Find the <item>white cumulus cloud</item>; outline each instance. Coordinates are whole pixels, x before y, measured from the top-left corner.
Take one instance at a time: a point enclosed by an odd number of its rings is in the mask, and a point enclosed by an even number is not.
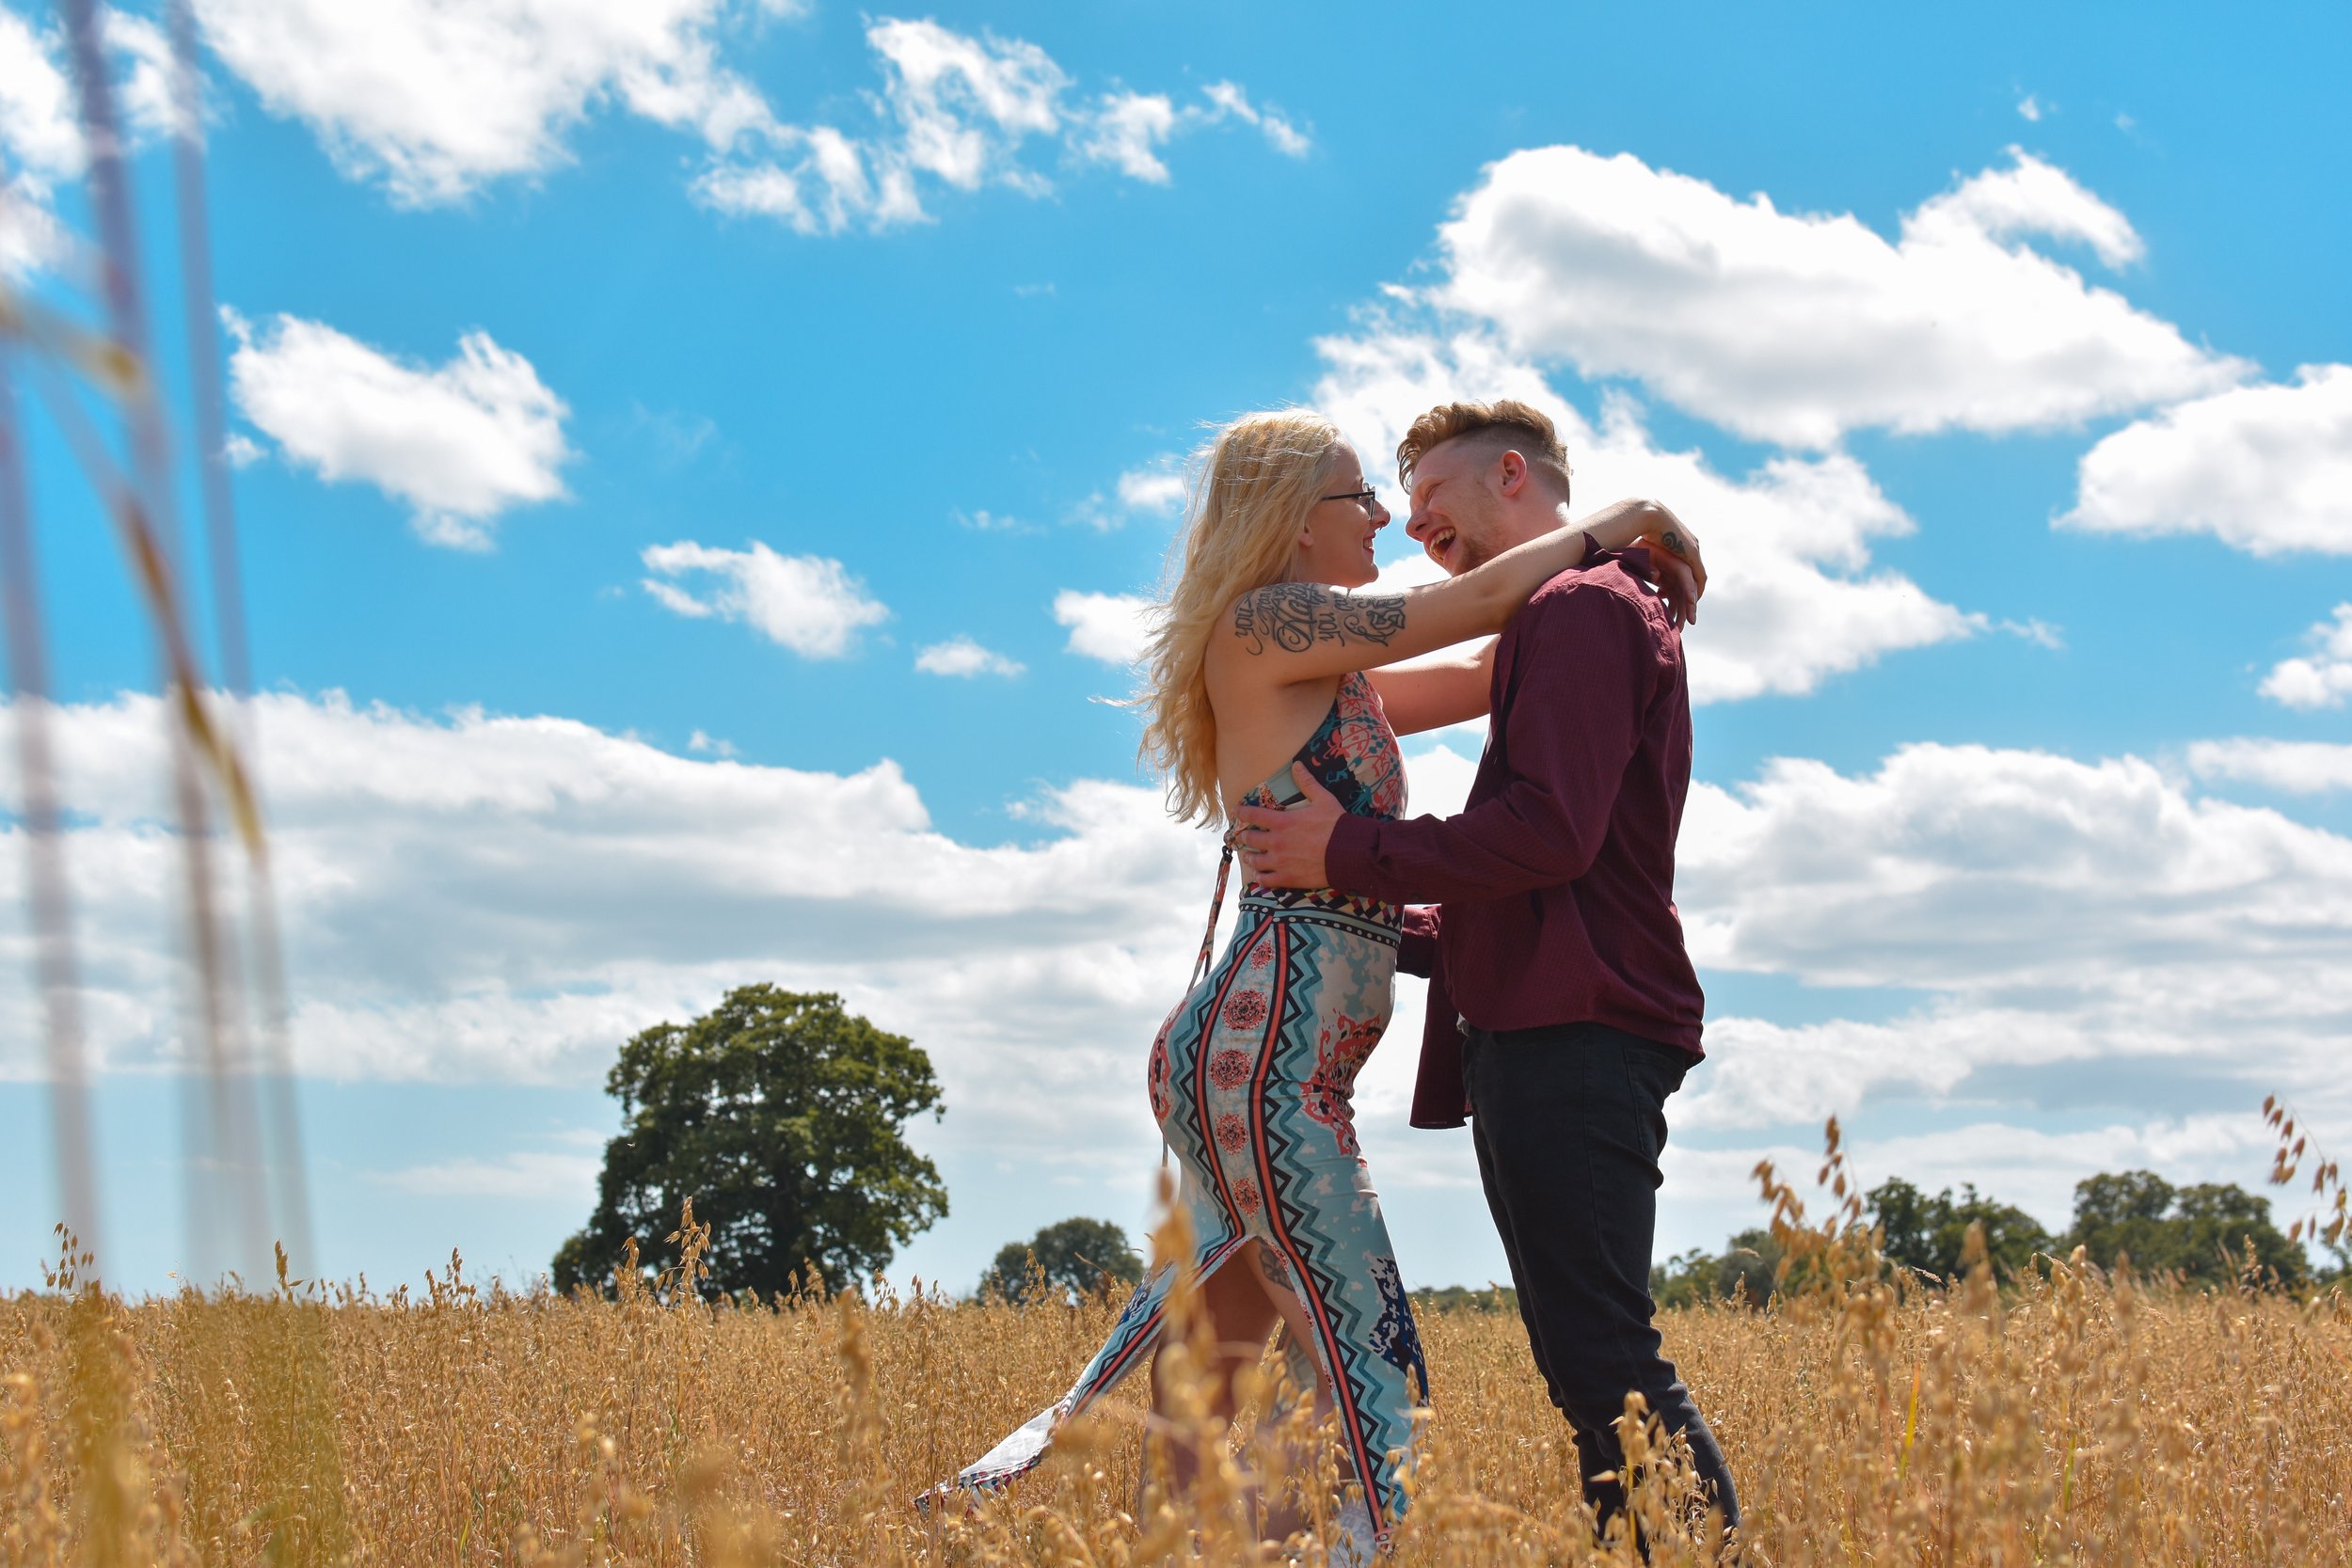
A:
[[[771,641],[809,658],[836,658],[850,653],[858,630],[884,621],[889,613],[838,561],[821,557],[783,555],[756,540],[746,550],[733,550],[684,541],[644,548],[640,559],[654,575],[642,584],[656,600],[678,614],[747,623]],[[707,579],[700,594],[678,579]]]
[[[339,1079],[593,1083],[630,1034],[706,1010],[727,988],[755,980],[828,991],[932,1053],[952,1111],[927,1145],[1030,1164],[1045,1158],[1141,1195],[1154,1143],[1140,1085],[1145,1046],[1188,972],[1215,860],[1214,836],[1171,826],[1153,789],[1086,780],[1041,796],[1023,844],[965,844],[937,830],[914,786],[887,760],[846,775],[680,756],[563,718],[417,714],[285,692],[258,699],[248,716],[268,800],[302,1071]],[[1692,791],[1677,891],[1694,952],[1712,975],[1763,973],[1870,1000],[1873,1015],[1789,1023],[1730,1010],[1709,1022],[1709,1058],[1676,1102],[1678,1154],[1668,1196],[1746,1195],[1745,1169],[1828,1114],[1906,1101],[1906,1135],[1861,1140],[1868,1171],[1931,1179],[1955,1169],[2013,1201],[2054,1201],[2090,1170],[2150,1163],[2175,1176],[2236,1171],[2261,1142],[2252,1106],[2271,1088],[2291,1094],[2321,1126],[2352,1113],[2338,1057],[2352,1002],[2352,841],[2265,811],[2211,800],[2133,757],[2094,762],[1991,748],[1915,746],[1856,772],[1785,760],[1734,787]],[[178,847],[164,832],[164,712],[151,696],[56,710],[92,1052],[106,1071],[186,1063],[173,995],[182,962],[163,912],[178,891]],[[1375,1169],[1400,1189],[1466,1180],[1461,1146],[1397,1132],[1413,1061],[1409,1022],[1377,1053],[1359,1102]],[[0,1075],[37,1077],[38,1005],[27,980],[21,825],[0,823]],[[588,1169],[530,1148],[392,1174],[410,1190],[552,1191]],[[1412,760],[1417,804],[1443,810],[1471,766],[1449,748]],[[2088,1085],[2117,1113],[2085,1127],[2020,1125],[2038,1113],[2070,1114]],[[0,814],[16,812],[13,775],[0,774]]]
[[[73,87],[61,63],[62,41],[51,31],[40,31],[12,9],[0,8],[0,147],[12,160],[44,177],[73,176],[81,171],[84,149]]]
[[[2010,166],[1979,172],[1905,215],[1892,243],[1851,214],[1784,214],[1762,193],[1743,202],[1703,182],[1619,156],[1558,146],[1515,152],[1491,166],[1439,233],[1445,277],[1426,297],[1486,325],[1520,356],[1568,360],[1585,377],[1631,376],[1683,408],[1740,434],[1791,446],[1828,446],[1852,428],[2010,430],[2056,426],[2219,389],[2250,369],[2189,343],[2178,331],[2026,242],[2027,238],[2083,245],[2111,267],[2137,257],[2141,242],[2125,218],[2054,166],[2013,149]]]
[[[67,43],[59,24],[39,28],[11,9],[0,6],[0,151],[43,178],[74,177],[83,171],[86,156],[77,92],[66,64]],[[98,21],[118,111],[134,145],[169,133],[178,122],[171,87],[171,49],[163,30],[147,17],[111,8],[100,8]]]
[[[2102,438],[2080,461],[2077,504],[2058,521],[2086,531],[2139,535],[2210,533],[2235,547],[2265,557],[2297,551],[2352,555],[2352,364],[2301,366],[2295,383],[2235,388],[2165,409]]]
[[[170,40],[157,23],[132,12],[108,8],[101,10],[103,38],[116,55],[114,77],[119,111],[125,119],[135,141],[172,135],[180,126],[181,117],[173,84],[176,68]]]
[[[2313,650],[2309,656],[2285,659],[2275,666],[2261,685],[2262,695],[2286,705],[2305,709],[2342,706],[2352,694],[2352,602],[2337,606],[2331,621],[2325,621],[2312,627],[2307,637]]]
[[[1057,594],[1053,607],[1054,620],[1069,629],[1067,652],[1118,666],[1131,666],[1143,657],[1148,648],[1153,602],[1149,597],[1065,590]]]
[[[72,237],[49,205],[50,189],[46,183],[28,174],[0,172],[0,278],[22,279],[56,266],[72,250]]]
[[[0,6],[0,277],[23,278],[61,265],[75,248],[76,237],[58,220],[51,205],[56,182],[80,177],[87,153],[80,122],[78,95],[65,65],[66,44],[60,26],[37,27],[14,11]],[[172,95],[170,49],[161,28],[143,16],[103,7],[97,14],[122,130],[132,150],[170,131],[178,119]]]
[[[1631,404],[1613,399],[1597,427],[1561,400],[1537,371],[1481,334],[1452,337],[1377,328],[1317,344],[1329,368],[1316,388],[1315,403],[1340,422],[1382,483],[1392,483],[1386,460],[1409,421],[1433,404],[1459,397],[1517,397],[1534,403],[1551,414],[1571,454],[1580,508],[1626,496],[1653,496],[1672,506],[1702,540],[1710,571],[1710,589],[1685,643],[1695,702],[1810,692],[1830,676],[1867,665],[1888,653],[1973,635],[1983,621],[1934,598],[1902,574],[1872,565],[1871,543],[1909,533],[1914,525],[1853,457],[1777,458],[1742,479],[1724,475],[1695,451],[1667,451],[1653,441]]]
[[[572,456],[564,437],[566,404],[542,382],[530,361],[478,330],[461,337],[456,356],[436,368],[406,362],[323,324],[281,314],[257,325],[224,310],[235,345],[229,363],[230,390],[240,413],[274,440],[286,460],[330,482],[359,480],[408,503],[418,532],[432,543],[464,548],[488,548],[495,519],[509,509],[563,496],[560,467]]]
[[[1174,134],[1231,119],[1255,126],[1276,149],[1294,157],[1308,150],[1304,133],[1229,82],[1204,88],[1203,103],[1177,108],[1164,96],[1115,90],[1078,103],[1074,79],[1041,46],[1024,40],[961,32],[930,19],[868,18],[864,32],[881,79],[862,99],[871,118],[846,124],[810,123],[780,117],[764,92],[724,57],[751,8],[738,0],[204,0],[199,8],[208,42],[274,114],[306,123],[347,177],[378,182],[404,205],[457,202],[495,181],[537,176],[570,160],[572,135],[596,114],[614,109],[695,136],[704,150],[691,192],[713,210],[770,217],[811,235],[925,221],[924,182],[966,192],[995,184],[1042,196],[1053,182],[1025,150],[1033,142],[1163,183],[1168,173],[1152,149]],[[793,0],[758,0],[761,12],[797,15]],[[0,83],[6,80],[8,40],[0,37]]]
[[[256,700],[250,717],[267,796],[301,1070],[336,1079],[595,1083],[619,1043],[653,1022],[704,1012],[730,987],[756,981],[845,993],[851,1006],[930,1051],[954,1111],[941,1137],[1018,1155],[1064,1139],[1092,1159],[1118,1153],[1139,1183],[1153,1143],[1139,1073],[1152,1027],[1183,987],[1215,864],[1215,836],[1170,825],[1155,790],[1084,780],[1044,794],[1025,811],[1025,844],[967,845],[935,830],[921,797],[891,761],[841,774],[680,756],[568,720],[460,711],[437,718],[282,692]],[[173,995],[181,963],[167,916],[178,889],[178,846],[153,825],[164,814],[165,715],[156,698],[134,696],[57,710],[64,792],[76,807],[71,836],[92,1054],[109,1071],[190,1061]],[[40,1030],[23,918],[23,830],[0,825],[0,1077],[37,1076]],[[562,1174],[543,1162],[498,1176],[523,1185]],[[0,810],[17,810],[13,772],[0,779]],[[446,1169],[407,1179],[421,1188],[450,1178]]]
[[[914,666],[920,672],[946,676],[969,678],[986,674],[1009,677],[1021,674],[1025,668],[1021,662],[989,649],[964,635],[919,650]]]
[[[1871,989],[1926,998],[1896,1018],[1788,1025],[1737,1016],[1709,1024],[1710,1074],[1692,1103],[1694,1120],[1726,1126],[1809,1120],[1886,1093],[1963,1098],[1980,1077],[2130,1060],[2153,1096],[2167,1075],[2238,1085],[2249,1108],[2273,1085],[2352,1108],[2352,1097],[2327,1086],[2343,1019],[2352,1015],[2352,969],[2341,960],[2352,932],[2352,841],[2276,813],[2196,795],[2146,761],[2126,757],[2086,763],[2050,754],[1972,746],[1915,745],[1857,776],[1809,760],[1779,760],[1739,787],[1694,786],[1682,831],[1677,894],[1694,958],[1705,967],[1791,976],[1812,986]]]
[[[380,181],[397,200],[416,204],[454,201],[489,181],[541,172],[567,159],[566,136],[596,108],[610,102],[657,122],[693,131],[717,150],[774,121],[757,90],[719,64],[716,28],[729,8],[726,0],[203,0],[198,10],[207,40],[221,59],[254,88],[270,111],[309,124],[348,175]]]

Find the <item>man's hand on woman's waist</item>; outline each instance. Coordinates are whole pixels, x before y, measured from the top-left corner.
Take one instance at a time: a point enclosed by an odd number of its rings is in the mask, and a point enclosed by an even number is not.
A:
[[[1286,810],[1248,805],[1239,807],[1234,837],[1238,854],[1247,875],[1267,887],[1315,889],[1329,886],[1325,855],[1336,824],[1346,813],[1338,800],[1302,764],[1293,763],[1293,776],[1306,799]]]

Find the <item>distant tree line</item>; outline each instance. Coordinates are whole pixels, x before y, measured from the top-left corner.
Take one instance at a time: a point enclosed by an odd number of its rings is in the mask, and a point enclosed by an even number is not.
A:
[[[2013,1277],[2031,1268],[2037,1256],[2065,1258],[2080,1245],[2090,1262],[2108,1269],[2124,1258],[2141,1274],[2167,1274],[2194,1285],[2219,1285],[2239,1277],[2250,1263],[2263,1276],[2291,1287],[2344,1276],[2344,1268],[2320,1275],[2300,1248],[2272,1223],[2268,1201],[2234,1184],[2173,1185],[2152,1172],[2097,1175],[2076,1185],[2072,1227],[2054,1236],[2028,1213],[1964,1184],[1957,1196],[1948,1187],[1931,1196],[1906,1180],[1891,1179],[1865,1195],[1866,1212],[1882,1234],[1881,1252],[1890,1264],[1947,1282],[1963,1275],[1969,1229],[1981,1226],[1986,1257],[2001,1278]],[[1651,1293],[1661,1307],[1682,1306],[1708,1299],[1740,1299],[1761,1307],[1772,1294],[1785,1253],[1769,1229],[1755,1228],[1733,1235],[1719,1255],[1695,1248],[1652,1268]]]

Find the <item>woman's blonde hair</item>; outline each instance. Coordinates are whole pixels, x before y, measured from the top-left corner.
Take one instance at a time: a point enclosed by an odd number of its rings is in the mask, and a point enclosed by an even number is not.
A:
[[[1167,779],[1169,810],[1180,821],[1219,822],[1225,814],[1216,773],[1216,730],[1204,672],[1209,640],[1239,595],[1285,578],[1302,529],[1334,466],[1343,435],[1331,420],[1308,409],[1248,414],[1229,423],[1195,458],[1196,470],[1180,561],[1171,552],[1172,579],[1155,611],[1140,705],[1147,712],[1140,754]]]

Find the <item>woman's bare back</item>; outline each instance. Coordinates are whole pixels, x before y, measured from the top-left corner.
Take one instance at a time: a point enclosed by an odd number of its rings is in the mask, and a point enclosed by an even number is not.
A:
[[[1343,674],[1281,684],[1248,680],[1249,670],[1232,673],[1221,682],[1213,667],[1209,681],[1211,704],[1216,724],[1216,761],[1220,790],[1229,816],[1250,790],[1285,767],[1315,732],[1335,703]]]

